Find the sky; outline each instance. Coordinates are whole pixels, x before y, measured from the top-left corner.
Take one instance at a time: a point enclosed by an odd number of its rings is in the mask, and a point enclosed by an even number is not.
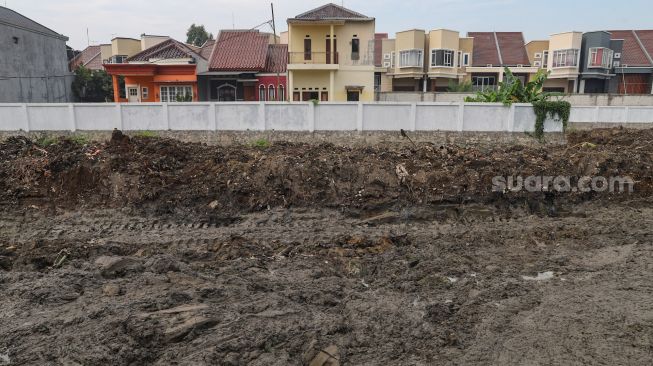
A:
[[[539,1],[517,0],[392,0],[346,0],[334,2],[376,19],[376,32],[394,34],[398,31],[417,28],[427,30],[441,28],[457,30],[464,34],[469,31],[520,31],[524,33],[526,40],[545,39],[551,34],[567,31],[585,31],[611,29],[653,29],[653,0],[626,0],[616,1],[594,0],[553,0]],[[270,20],[270,0],[39,0],[0,0],[0,5],[6,6],[70,38],[68,43],[72,48],[83,49],[89,44],[108,43],[115,36],[139,38],[141,34],[167,35],[182,41],[186,40],[185,34],[191,23],[202,24],[215,35],[219,29],[248,29]],[[330,0],[273,0],[278,33],[287,30],[286,19],[324,4]],[[271,27],[263,26],[260,30],[271,31]]]

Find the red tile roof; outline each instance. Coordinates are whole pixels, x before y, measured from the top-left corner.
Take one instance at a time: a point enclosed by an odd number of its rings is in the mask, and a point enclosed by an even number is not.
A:
[[[520,32],[497,32],[496,34],[501,54],[502,61],[505,66],[525,65],[529,65],[530,63],[526,49],[523,34]]]
[[[70,70],[74,70],[79,67],[82,66],[92,70],[102,70],[101,50],[101,46],[89,46],[72,59],[69,63]]]
[[[523,34],[520,32],[469,32],[468,37],[474,37],[473,64],[474,67],[485,67],[486,65],[503,66],[530,65],[530,63],[526,49]]]
[[[229,30],[227,31],[221,31],[216,42],[214,51],[211,56],[210,67],[210,71],[260,71],[265,69],[269,42],[269,35],[260,33],[255,30]]]
[[[635,32],[639,38],[644,47],[645,51],[647,52],[648,56],[653,57],[653,30],[636,30]]]
[[[335,4],[330,3],[301,14],[289,20],[317,20],[315,21],[324,20],[373,20],[373,19],[362,14]]]
[[[198,54],[194,52],[194,50],[187,45],[173,39],[169,39],[140,52],[128,58],[126,62],[148,62],[153,59],[173,59],[194,58],[198,56]]]
[[[211,39],[205,42],[202,46],[200,50],[200,55],[207,60],[209,60],[215,44],[215,40]]]
[[[469,32],[467,37],[473,37],[474,41],[473,54],[472,58],[474,67],[484,67],[490,64],[493,65],[500,66],[501,64],[493,32]]]
[[[262,72],[269,73],[285,73],[287,69],[288,59],[288,46],[284,44],[280,44],[278,45],[269,45],[267,55],[265,68]]]
[[[632,30],[615,30],[610,32],[612,36],[612,39],[624,39],[622,54],[621,64],[629,66],[651,66],[651,63],[634,35]]]

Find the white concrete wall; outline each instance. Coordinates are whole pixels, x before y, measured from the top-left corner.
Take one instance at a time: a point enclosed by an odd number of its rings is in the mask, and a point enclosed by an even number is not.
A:
[[[507,107],[501,104],[437,102],[419,103],[322,103],[315,105],[311,103],[203,103],[85,104],[0,104],[0,131],[104,131],[116,128],[128,131],[144,130],[161,131],[171,130],[188,131],[270,131],[397,131],[401,129],[409,131],[465,131],[488,132],[533,132],[535,124],[535,115],[531,104],[517,104]],[[574,106],[571,112],[570,123],[615,124],[653,124],[653,106]],[[546,120],[545,132],[562,132],[561,121]]]
[[[560,97],[561,100],[568,101],[574,106],[653,106],[653,95],[628,95],[606,94],[573,94]],[[380,102],[404,102],[408,103],[415,102],[463,102],[467,96],[474,97],[476,93],[460,93],[408,92],[382,92],[377,95]]]

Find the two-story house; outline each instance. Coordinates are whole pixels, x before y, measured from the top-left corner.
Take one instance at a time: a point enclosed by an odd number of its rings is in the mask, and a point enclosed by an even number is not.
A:
[[[653,93],[653,30],[614,30],[609,31],[613,40],[622,40],[622,51],[620,55],[615,55],[613,64],[615,76],[614,84],[616,84],[616,92],[620,94],[648,94]]]
[[[504,78],[504,68],[508,68],[512,73],[524,83],[530,81],[540,68],[531,65],[527,52],[523,34],[519,32],[469,32],[468,37],[473,38],[473,44],[472,61],[470,66],[466,68],[466,72],[470,75],[473,89],[477,91],[492,90],[497,88],[499,84]]]
[[[393,91],[425,91],[427,81],[424,74],[426,60],[427,36],[425,30],[415,29],[397,32],[394,42],[394,50],[390,51],[390,65],[388,74],[392,79]]]
[[[467,69],[472,63],[474,44],[474,39],[467,37],[460,37],[459,32],[445,29],[437,29],[431,31],[428,36],[428,51],[429,53],[427,69],[427,74],[429,81],[429,91],[441,92],[448,91],[450,84],[457,84],[463,81],[469,80],[467,73]]]
[[[623,40],[612,39],[612,35],[608,31],[585,32],[582,37],[582,44],[580,62],[580,79],[578,93],[611,93],[616,92],[617,86],[614,71],[614,63],[621,60],[623,45]]]
[[[334,4],[328,4],[286,20],[288,24],[288,83],[292,101],[320,100],[325,101],[374,101],[374,82],[375,68],[374,61],[375,19]]]
[[[582,40],[582,32],[564,32],[551,35],[548,40],[538,40],[529,42],[526,46],[528,56],[532,66],[549,72],[549,76],[544,85],[543,90],[549,92],[572,93],[577,92],[578,79],[580,74],[580,63]]]

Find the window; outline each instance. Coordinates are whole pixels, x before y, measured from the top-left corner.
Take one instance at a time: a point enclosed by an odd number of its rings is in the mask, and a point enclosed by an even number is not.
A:
[[[281,83],[279,86],[279,100],[281,101],[285,101],[285,88]]]
[[[142,90],[142,99],[144,100],[149,98],[149,89],[147,87],[143,87]]]
[[[353,38],[351,42],[351,59],[354,60],[359,60],[360,58],[360,39]]]
[[[260,85],[259,88],[259,101],[265,101],[266,99],[266,89],[264,85]]]
[[[457,66],[460,67],[462,66],[462,52],[460,51],[458,51],[457,55],[458,57],[457,62]]]
[[[495,88],[496,78],[493,76],[473,76],[472,79],[472,85],[474,89],[478,91],[491,90]]]
[[[391,52],[391,61],[390,68],[394,69],[396,66],[396,54],[395,52]]]
[[[610,49],[601,47],[597,48],[590,48],[589,53],[588,68],[602,68],[607,69],[612,68],[613,56],[614,52]]]
[[[543,51],[542,56],[542,64],[544,68],[546,68],[548,67],[549,51]]]
[[[614,53],[614,58],[616,59],[620,59],[621,57],[621,53]]]
[[[126,63],[125,62],[128,56],[120,55],[114,55],[116,56],[112,56],[109,60],[109,63],[116,64]]]
[[[304,60],[311,60],[312,58],[312,43],[310,38],[306,38],[308,39],[304,39]]]
[[[275,101],[276,99],[275,89],[274,85],[269,85],[268,90],[268,101]]]
[[[136,88],[128,88],[130,98],[131,97],[137,97],[138,95],[138,89]]]
[[[468,53],[464,53],[463,56],[463,66],[469,66],[470,62],[470,54]]]
[[[191,86],[161,86],[160,91],[161,98],[161,102],[189,102],[193,100],[193,91]]]
[[[535,53],[534,56],[535,59],[541,59],[542,57],[542,53]]]
[[[422,67],[423,63],[423,50],[413,49],[411,50],[400,51],[400,67]]]
[[[453,50],[441,49],[432,49],[431,52],[431,67],[454,67],[454,56],[455,52]]]
[[[579,53],[579,49],[567,49],[565,50],[558,50],[554,51],[553,56],[553,68],[564,67],[574,67],[578,66]]]
[[[227,83],[220,85],[217,89],[217,100],[221,102],[231,102],[236,100],[237,89],[236,86]]]
[[[347,91],[347,101],[350,102],[359,102],[360,100],[360,91],[356,90],[357,91]]]

